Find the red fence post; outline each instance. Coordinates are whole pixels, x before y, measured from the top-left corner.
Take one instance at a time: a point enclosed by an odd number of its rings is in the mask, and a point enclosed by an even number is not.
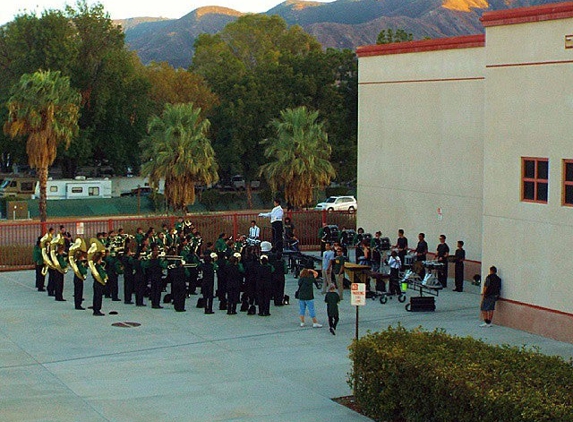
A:
[[[233,239],[237,239],[238,233],[238,217],[237,213],[234,213],[233,216]]]

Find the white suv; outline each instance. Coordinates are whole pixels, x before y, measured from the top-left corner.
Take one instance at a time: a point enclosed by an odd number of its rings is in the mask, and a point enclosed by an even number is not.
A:
[[[357,202],[354,196],[331,196],[324,202],[318,203],[315,208],[315,210],[340,211],[345,211],[352,212],[356,211],[357,207]]]

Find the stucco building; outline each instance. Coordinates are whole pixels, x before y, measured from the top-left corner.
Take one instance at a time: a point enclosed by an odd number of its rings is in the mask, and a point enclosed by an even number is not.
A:
[[[504,282],[502,296],[494,322],[563,340],[573,342],[573,261],[571,254],[573,243],[573,1],[535,7],[484,13],[482,21],[487,33],[481,35],[362,47],[358,49],[359,73],[358,192],[360,204],[357,223],[369,230],[378,229],[391,234],[399,227],[404,228],[413,248],[418,232],[425,232],[431,251],[435,250],[440,233],[446,234],[453,253],[457,240],[465,240],[468,259],[483,262],[482,278],[490,265],[496,265]]]

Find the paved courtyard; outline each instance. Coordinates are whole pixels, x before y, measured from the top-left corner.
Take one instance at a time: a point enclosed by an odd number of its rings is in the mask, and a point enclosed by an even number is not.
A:
[[[202,309],[195,308],[196,296],[187,301],[187,313],[176,313],[170,304],[163,309],[140,308],[104,299],[105,317],[93,317],[90,311],[73,310],[72,275],[67,274],[64,296],[68,302],[57,302],[34,289],[34,275],[32,270],[0,274],[0,421],[349,421],[364,421],[368,420],[330,399],[351,394],[346,381],[350,365],[347,348],[355,335],[355,308],[351,306],[348,291],[340,307],[341,319],[336,337],[329,333],[326,321],[326,308],[320,293],[316,294],[318,317],[324,328],[299,327],[297,315],[298,306],[294,298],[296,282],[291,276],[287,280],[287,292],[293,299],[291,305],[280,308],[271,307],[271,317],[248,316],[244,313],[232,317],[219,310],[213,315],[204,315]],[[422,326],[430,330],[438,326],[453,334],[483,338],[486,342],[536,346],[544,353],[573,357],[571,344],[559,342],[504,327],[479,328],[478,315],[479,294],[477,288],[468,285],[464,294],[444,290],[437,299],[437,310],[433,313],[408,313],[395,298],[384,305],[370,300],[360,311],[360,333],[379,330],[398,323],[410,328]],[[88,306],[92,298],[91,277],[86,282],[85,298]],[[138,322],[140,326],[131,328],[111,326],[118,322]],[[111,310],[117,311],[118,315],[108,315]]]

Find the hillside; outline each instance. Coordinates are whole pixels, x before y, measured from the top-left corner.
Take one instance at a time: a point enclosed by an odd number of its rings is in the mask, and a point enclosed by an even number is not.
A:
[[[415,39],[445,37],[480,33],[484,31],[479,19],[485,11],[556,3],[560,0],[339,0],[329,3],[309,1],[288,0],[265,12],[269,15],[279,15],[290,25],[298,24],[315,37],[325,47],[354,49],[359,46],[375,43],[378,34],[383,28],[402,29],[413,34]],[[124,28],[128,45],[137,52],[144,63],[155,61],[166,61],[176,67],[188,67],[191,63],[195,38],[202,33],[216,33],[243,14],[230,8],[210,6],[197,9],[179,19],[147,18],[134,18],[117,21]]]

